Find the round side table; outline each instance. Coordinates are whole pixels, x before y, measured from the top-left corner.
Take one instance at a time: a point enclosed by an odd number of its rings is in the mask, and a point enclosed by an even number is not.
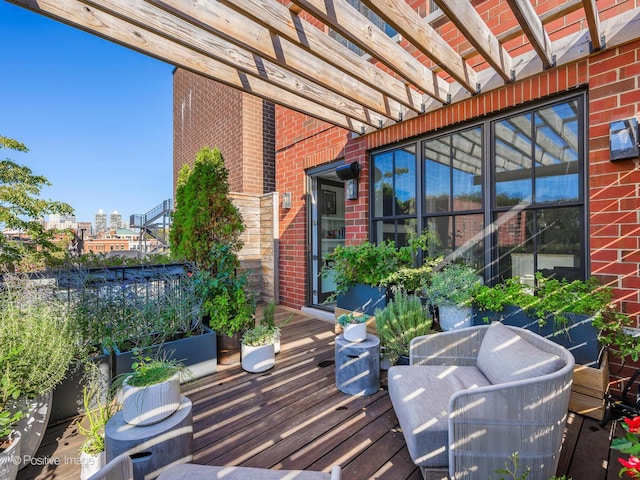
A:
[[[370,395],[376,393],[380,387],[380,343],[379,338],[368,333],[366,339],[361,342],[349,342],[341,335],[337,336],[335,342],[335,363],[336,385],[338,389],[344,393],[352,395]]]
[[[175,463],[187,463],[192,461],[192,444],[193,438],[192,415],[192,402],[186,397],[182,397],[182,402],[180,406],[171,416],[160,422],[146,426],[135,426],[127,424],[123,418],[122,411],[115,414],[107,423],[105,429],[105,446],[107,462],[122,453],[126,453],[132,457],[135,480],[146,480],[156,478],[169,465]]]

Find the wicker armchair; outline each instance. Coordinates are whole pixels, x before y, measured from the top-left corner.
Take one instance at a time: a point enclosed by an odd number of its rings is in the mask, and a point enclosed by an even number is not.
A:
[[[420,466],[425,478],[485,479],[496,477],[496,471],[504,467],[510,456],[517,452],[521,467],[532,467],[527,480],[547,480],[555,474],[559,458],[572,381],[574,358],[568,350],[530,331],[499,324],[473,327],[415,338],[410,347],[410,366],[392,367],[389,371],[389,392],[413,461]]]

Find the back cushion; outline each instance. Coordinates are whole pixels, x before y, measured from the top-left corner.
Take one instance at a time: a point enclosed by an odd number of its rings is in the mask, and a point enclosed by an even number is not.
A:
[[[556,371],[564,366],[564,361],[556,355],[544,352],[528,342],[500,322],[493,322],[488,329],[481,343],[477,359],[477,367],[489,380],[492,384],[496,384],[535,377]]]

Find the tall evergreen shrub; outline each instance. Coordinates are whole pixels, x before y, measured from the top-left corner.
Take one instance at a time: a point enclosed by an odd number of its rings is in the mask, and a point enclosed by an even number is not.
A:
[[[199,269],[210,271],[213,267],[210,253],[216,245],[225,245],[233,252],[239,251],[242,247],[240,236],[244,229],[243,219],[239,211],[232,203],[229,197],[228,171],[225,166],[223,156],[218,148],[203,147],[197,154],[193,167],[186,165],[180,170],[176,190],[176,208],[174,212],[170,240],[172,255],[180,259],[193,262]]]

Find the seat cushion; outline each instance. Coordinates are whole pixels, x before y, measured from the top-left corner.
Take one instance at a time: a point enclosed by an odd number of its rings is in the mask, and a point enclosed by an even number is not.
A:
[[[443,467],[448,465],[448,414],[449,400],[453,393],[461,390],[491,385],[489,381],[475,366],[394,366],[389,369],[388,376],[389,394],[405,438],[410,455],[416,465],[427,467]]]
[[[551,373],[558,370],[564,366],[563,360],[556,355],[545,352],[525,340],[514,331],[499,322],[493,322],[488,329],[482,341],[478,352],[477,363],[478,369],[494,384],[527,379]]]
[[[329,473],[310,471],[276,470],[246,467],[218,466],[211,466],[192,464],[182,464],[172,466],[162,473],[157,480],[213,480],[217,479],[228,480],[324,480],[330,480],[331,476]]]

